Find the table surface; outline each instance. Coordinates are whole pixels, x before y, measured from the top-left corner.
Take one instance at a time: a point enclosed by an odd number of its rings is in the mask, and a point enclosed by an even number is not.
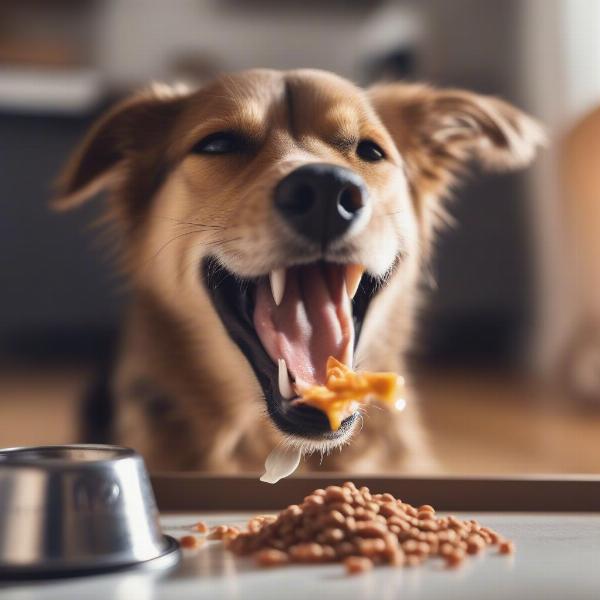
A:
[[[377,600],[442,598],[452,600],[509,598],[518,600],[600,598],[600,513],[583,514],[521,513],[454,513],[462,519],[475,518],[515,541],[518,550],[514,556],[499,556],[494,549],[481,556],[471,557],[459,570],[448,570],[437,559],[416,568],[397,569],[379,566],[369,573],[356,576],[346,576],[342,565],[292,566],[270,569],[259,569],[248,559],[238,559],[224,551],[220,542],[208,542],[198,549],[185,551],[180,565],[167,574],[133,571],[89,577],[7,585],[0,585],[0,598],[15,600],[81,600],[108,600],[211,599],[242,599],[347,598],[360,598]],[[201,519],[210,525],[225,524],[240,525],[248,521],[249,513],[212,513],[208,514],[166,514],[161,518],[165,532],[177,538],[190,533],[190,526]]]

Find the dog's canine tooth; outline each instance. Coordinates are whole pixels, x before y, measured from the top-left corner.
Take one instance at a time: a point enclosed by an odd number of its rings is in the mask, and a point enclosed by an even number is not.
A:
[[[286,270],[283,268],[279,268],[271,271],[269,275],[270,285],[272,294],[276,305],[279,306],[283,298],[285,292],[286,276]]]
[[[356,264],[348,264],[345,269],[345,278],[347,290],[349,295],[351,299],[353,299],[357,291],[363,274],[365,269],[362,265]]]
[[[278,379],[279,391],[282,396],[287,399],[291,399],[295,395],[290,382],[286,363],[284,359],[278,359]]]
[[[354,363],[353,356],[354,352],[353,351],[353,344],[348,343],[342,353],[341,363],[342,362],[351,369],[353,368],[353,361]]]

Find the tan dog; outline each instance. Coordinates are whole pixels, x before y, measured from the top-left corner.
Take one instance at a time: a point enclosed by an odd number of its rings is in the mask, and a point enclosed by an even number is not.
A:
[[[442,220],[441,198],[472,159],[499,170],[527,165],[543,135],[534,121],[501,100],[458,90],[438,90],[424,85],[390,84],[364,90],[332,74],[313,70],[289,71],[254,70],[222,77],[196,92],[157,87],[119,104],[95,125],[66,168],[60,186],[59,208],[73,208],[104,188],[109,189],[108,213],[121,235],[123,264],[131,284],[133,299],[112,389],[117,404],[112,439],[141,450],[153,469],[195,469],[226,472],[260,469],[268,452],[283,440],[322,452],[349,444],[324,459],[322,468],[361,471],[417,471],[432,465],[414,397],[399,415],[379,410],[346,418],[338,432],[330,431],[325,415],[315,409],[291,405],[292,383],[316,383],[324,377],[325,359],[331,354],[358,368],[404,373],[403,355],[411,340],[420,274],[427,261],[434,232]]]

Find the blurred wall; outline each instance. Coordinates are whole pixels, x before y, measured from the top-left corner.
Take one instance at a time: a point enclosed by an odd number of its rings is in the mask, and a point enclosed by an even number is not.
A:
[[[570,129],[600,102],[600,3],[596,0],[528,0],[518,6],[522,54],[521,67],[521,86],[527,102],[548,127],[550,146],[532,168],[529,191],[535,262],[536,267],[535,332],[532,338],[530,357],[532,365],[544,375],[559,376],[561,385],[571,376],[562,368],[576,357],[578,350],[575,338],[583,331],[592,332],[598,326],[586,321],[585,306],[590,298],[573,290],[583,289],[573,278],[578,270],[575,266],[578,251],[577,240],[571,238],[565,224],[567,211],[581,199],[567,195],[559,180],[561,146]],[[591,363],[597,398],[600,379],[596,358]],[[592,227],[594,222],[593,212],[580,216],[589,219]],[[593,283],[597,278],[592,271],[587,278]]]
[[[213,60],[218,70],[237,70],[260,66],[285,69],[309,66],[328,69],[347,77],[361,79],[365,57],[368,51],[370,21],[376,19],[381,2],[366,3],[346,2],[246,2],[226,0],[179,0],[175,3],[158,0],[111,0],[104,5],[101,28],[105,31],[99,47],[99,62],[112,81],[125,87],[160,77],[172,78],[172,67],[181,56],[196,53]],[[403,43],[412,37],[417,18],[405,4],[397,15],[395,36],[396,42]]]

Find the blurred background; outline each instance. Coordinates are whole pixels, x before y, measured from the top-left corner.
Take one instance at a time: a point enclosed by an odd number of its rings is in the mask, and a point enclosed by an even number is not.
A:
[[[127,294],[90,227],[101,211],[101,201],[65,215],[53,214],[48,208],[52,184],[66,157],[96,117],[112,102],[149,81],[207,80],[219,72],[257,66],[278,68],[313,67],[327,69],[365,85],[382,78],[430,81],[503,96],[545,122],[552,140],[541,158],[527,173],[476,176],[457,192],[450,206],[457,223],[440,237],[428,304],[421,316],[421,334],[412,358],[426,422],[445,473],[600,472],[600,242],[600,114],[593,111],[600,102],[600,0],[169,0],[2,0],[0,10],[0,446],[76,441],[77,404],[98,366],[110,356]]]

